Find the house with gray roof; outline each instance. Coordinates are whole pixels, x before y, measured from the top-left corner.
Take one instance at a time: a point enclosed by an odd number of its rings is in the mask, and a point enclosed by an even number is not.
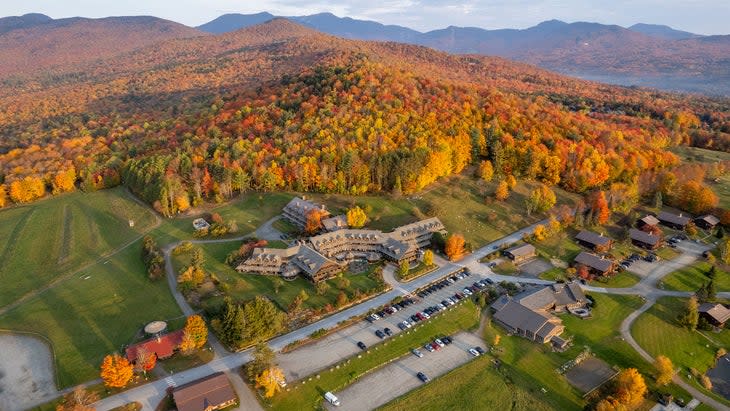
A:
[[[720,222],[719,218],[710,214],[709,214],[699,217],[694,220],[695,225],[703,229],[710,230],[717,226]]]
[[[708,322],[714,326],[719,327],[723,327],[726,322],[730,319],[730,311],[727,307],[722,304],[718,303],[702,303],[698,308],[698,312],[701,318],[705,318]]]
[[[585,307],[588,301],[578,283],[572,282],[563,284],[559,283],[547,286],[539,286],[525,291],[512,297],[503,295],[493,302],[490,307],[494,314],[494,320],[509,331],[517,335],[542,343],[551,342],[561,348],[565,346],[565,340],[558,337],[564,330],[561,320],[551,313],[556,312],[563,312],[571,309]]]
[[[536,342],[547,343],[554,336],[558,336],[565,330],[560,319],[542,311],[532,310],[513,300],[509,302],[493,315],[494,320],[510,332]]]
[[[615,265],[612,260],[587,252],[582,252],[575,257],[574,262],[575,264],[587,267],[593,275],[607,275],[613,272]]]
[[[526,261],[535,257],[536,255],[536,248],[531,244],[527,243],[516,246],[504,250],[503,254],[513,261],[516,264]]]
[[[347,217],[344,215],[339,215],[320,220],[325,231],[330,232],[349,228],[349,225],[347,221]]]
[[[657,227],[660,222],[655,216],[649,214],[643,217],[637,221],[637,227],[645,231],[652,230]]]
[[[691,218],[681,213],[679,214],[675,214],[663,211],[657,215],[657,218],[661,224],[671,228],[680,230],[684,230],[691,220]]]
[[[649,250],[655,250],[661,245],[662,241],[662,236],[653,234],[652,233],[632,228],[629,231],[629,236],[633,244],[639,247]]]
[[[578,243],[582,246],[588,248],[593,251],[598,252],[606,252],[610,250],[614,241],[610,237],[605,236],[601,233],[597,233],[585,230],[581,230],[575,238]]]

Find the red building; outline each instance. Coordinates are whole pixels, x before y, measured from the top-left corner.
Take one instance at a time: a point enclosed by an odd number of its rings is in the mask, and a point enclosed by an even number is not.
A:
[[[135,363],[140,351],[145,351],[151,354],[155,354],[159,360],[162,360],[171,357],[180,346],[182,342],[184,332],[183,329],[173,332],[144,341],[127,347],[126,352],[126,357],[130,362]]]

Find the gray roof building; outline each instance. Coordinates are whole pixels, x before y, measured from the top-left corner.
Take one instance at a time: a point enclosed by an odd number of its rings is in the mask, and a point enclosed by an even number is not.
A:
[[[224,408],[233,404],[237,401],[237,396],[226,375],[221,372],[217,372],[209,376],[180,386],[173,389],[173,398],[178,411],[210,411]]]
[[[680,213],[679,215],[663,211],[657,215],[658,220],[662,223],[674,227],[683,227],[687,225],[691,220],[691,218],[684,216]]]
[[[532,244],[526,243],[509,248],[504,250],[504,254],[516,262],[519,262],[536,256],[536,249]]]
[[[639,220],[642,224],[651,226],[655,226],[659,224],[659,221],[655,216],[651,215],[647,215]]]
[[[629,232],[630,239],[633,241],[642,243],[652,247],[656,247],[661,241],[661,237],[660,236],[645,232],[641,230],[631,228]]]
[[[593,247],[594,248],[606,248],[610,247],[612,243],[612,239],[601,234],[589,231],[583,230],[574,238],[580,242],[584,243]]]
[[[698,307],[698,311],[700,314],[710,318],[712,323],[716,325],[720,325],[726,323],[730,318],[730,309],[721,304],[717,303],[703,303]]]
[[[575,257],[574,261],[579,264],[583,265],[601,273],[606,273],[612,271],[614,264],[611,260],[603,258],[591,253],[586,252],[582,252]]]

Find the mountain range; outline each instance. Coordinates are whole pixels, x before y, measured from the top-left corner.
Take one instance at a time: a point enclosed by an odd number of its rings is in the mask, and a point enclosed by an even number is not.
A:
[[[526,29],[511,29],[489,30],[471,27],[449,27],[424,33],[401,26],[385,25],[376,22],[337,17],[329,12],[305,16],[285,17],[301,24],[329,34],[354,39],[403,42],[427,46],[452,53],[494,55],[525,62],[565,74],[618,84],[648,86],[671,90],[730,94],[730,36],[703,36],[660,25],[638,24],[625,28],[619,26],[585,22],[567,23],[556,20],[547,21]],[[215,34],[242,28],[275,17],[267,12],[252,15],[226,14],[197,28]]]
[[[626,28],[615,25],[580,22],[573,23],[551,20],[526,29],[485,30],[480,28],[452,26],[423,33],[406,27],[336,16],[329,12],[305,16],[284,17],[289,20],[324,33],[351,39],[400,42],[426,46],[451,53],[493,55],[527,63],[564,74],[615,84],[647,86],[668,90],[730,95],[730,36],[703,36],[658,25],[638,24]],[[30,73],[45,71],[52,75],[55,70],[118,55],[165,40],[219,35],[263,23],[277,17],[268,12],[254,14],[227,14],[196,28],[153,17],[112,17],[100,19],[70,18],[56,20],[40,14],[0,18],[0,80],[7,82]]]

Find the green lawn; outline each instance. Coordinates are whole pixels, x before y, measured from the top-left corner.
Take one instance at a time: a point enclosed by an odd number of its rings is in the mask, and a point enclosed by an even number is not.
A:
[[[539,183],[528,181],[519,181],[509,198],[503,202],[494,200],[493,194],[498,183],[496,180],[488,183],[465,175],[456,175],[442,180],[426,188],[425,193],[418,193],[410,197],[422,212],[432,209],[444,224],[449,232],[461,233],[474,249],[545,218],[545,214],[534,214],[528,217],[525,211],[525,199]],[[564,191],[558,188],[554,188],[559,204],[573,205],[578,196]]]
[[[573,261],[575,257],[582,251],[585,251],[573,240],[578,231],[572,228],[567,228],[559,233],[539,242],[534,242],[532,243],[536,248],[539,255],[549,260],[553,258],[562,260],[569,264]]]
[[[227,242],[195,245],[203,250],[205,259],[204,267],[206,271],[215,275],[229,289],[225,292],[235,299],[241,301],[249,300],[258,295],[265,295],[272,299],[281,309],[285,310],[301,291],[305,290],[309,297],[304,303],[305,308],[320,308],[329,303],[333,305],[340,291],[337,287],[337,279],[331,279],[326,281],[330,288],[324,295],[317,295],[314,285],[299,276],[294,281],[286,281],[276,294],[274,284],[277,277],[237,272],[224,261],[228,254],[240,246],[240,242]],[[356,274],[345,274],[351,285],[345,290],[349,298],[353,298],[357,289],[363,294],[376,289],[379,284],[369,275],[377,265],[371,265],[367,272]],[[190,255],[180,255],[173,258],[173,265],[178,272],[189,263]],[[209,300],[209,303],[217,303],[221,299],[217,297]]]
[[[72,193],[20,207],[0,211],[0,236],[3,240],[0,245],[0,276],[6,286],[0,288],[0,307],[6,306],[26,294],[44,286],[61,275],[71,272],[86,263],[94,261],[106,253],[130,241],[152,227],[155,220],[151,212],[131,199],[124,189],[117,188],[91,193]],[[129,226],[129,219],[134,220],[134,227]]]
[[[664,289],[670,290],[689,291],[697,291],[702,285],[710,280],[705,274],[709,271],[711,265],[706,262],[702,261],[693,265],[674,272],[663,278]],[[714,282],[717,291],[730,291],[730,273],[718,269]]]
[[[319,409],[323,401],[322,394],[327,391],[337,391],[354,382],[364,374],[391,360],[408,354],[410,349],[436,337],[476,327],[479,321],[479,312],[476,306],[470,301],[466,301],[447,312],[441,314],[413,330],[399,334],[395,337],[375,346],[370,347],[367,352],[351,358],[349,362],[341,363],[339,369],[333,368],[323,371],[316,376],[311,376],[305,380],[289,384],[286,391],[280,393],[266,403],[266,408],[277,410],[299,410]]]
[[[700,331],[691,331],[678,325],[675,320],[676,316],[681,312],[686,303],[687,299],[665,297],[660,299],[634,322],[631,332],[638,343],[649,353],[654,356],[665,355],[671,359],[676,367],[682,368],[680,374],[685,377],[692,367],[702,373],[714,365],[714,356],[718,348],[730,348],[730,331],[724,330],[720,333]],[[730,401],[723,400],[727,405]]]
[[[426,266],[423,262],[419,262],[419,264],[414,268],[409,270],[409,271],[406,275],[402,276],[395,271],[400,281],[410,281],[414,279],[432,271],[438,268],[435,264],[429,265],[431,266]]]
[[[379,409],[383,411],[428,410],[526,410],[535,411],[556,409],[549,405],[549,394],[544,394],[533,387],[520,385],[518,381],[513,381],[501,374],[493,365],[491,356],[486,355],[479,357],[456,369],[416,389]]]
[[[149,282],[141,260],[141,242],[137,243],[114,256],[106,263],[98,264],[47,291],[0,317],[0,328],[28,331],[39,333],[50,339],[57,357],[56,363],[58,380],[62,388],[93,379],[98,378],[98,369],[104,355],[120,350],[124,344],[130,343],[145,324],[153,320],[163,320],[178,317],[182,314],[170,294],[166,281]]]
[[[631,287],[636,284],[640,281],[640,277],[633,273],[627,271],[623,271],[612,276],[603,278],[598,278],[593,281],[590,281],[589,284],[593,286],[608,288],[626,288]]]

